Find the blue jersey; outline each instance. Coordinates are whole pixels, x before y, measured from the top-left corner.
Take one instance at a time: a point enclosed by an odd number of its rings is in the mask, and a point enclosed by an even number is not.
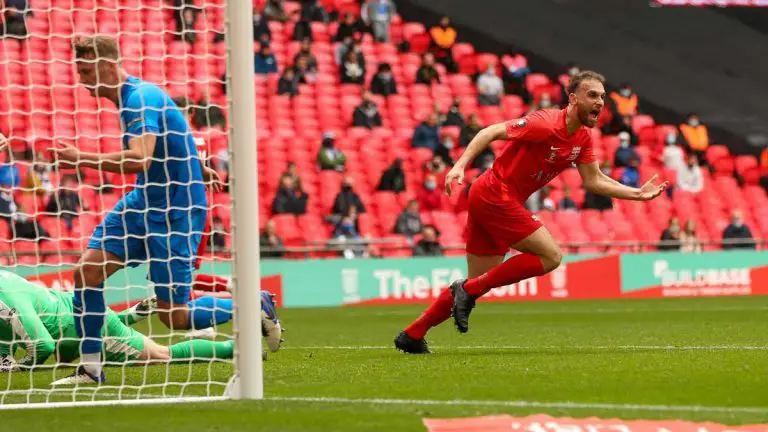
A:
[[[169,217],[175,219],[187,215],[192,207],[207,209],[207,200],[203,181],[201,165],[190,128],[184,116],[170,97],[157,86],[135,77],[128,77],[121,89],[120,117],[124,133],[123,140],[123,147],[128,150],[128,143],[132,138],[148,134],[157,135],[152,161],[147,171],[138,173],[135,188],[123,197],[123,202],[118,204],[123,210],[145,212],[151,221],[164,221]]]

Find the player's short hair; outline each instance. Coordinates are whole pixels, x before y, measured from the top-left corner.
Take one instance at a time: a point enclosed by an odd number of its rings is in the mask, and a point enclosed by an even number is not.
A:
[[[184,96],[180,96],[173,98],[174,102],[180,110],[185,110],[191,106],[190,102],[188,98]]]
[[[568,93],[575,93],[578,88],[582,82],[590,80],[595,80],[603,84],[605,83],[605,78],[603,75],[593,71],[585,70],[586,71],[581,71],[572,77],[568,87]]]
[[[116,39],[108,36],[100,36],[79,37],[75,39],[72,44],[75,55],[75,59],[106,59],[119,61],[119,46]]]

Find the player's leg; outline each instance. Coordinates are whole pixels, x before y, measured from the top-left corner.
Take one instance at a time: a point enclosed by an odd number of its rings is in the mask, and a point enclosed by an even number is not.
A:
[[[80,262],[74,272],[74,286],[73,309],[77,334],[81,341],[80,351],[82,367],[87,374],[96,381],[100,381],[102,376],[100,355],[102,350],[102,341],[101,336],[106,308],[103,290],[105,280],[124,266],[122,258],[105,250],[87,249],[81,258]]]
[[[231,280],[225,277],[211,274],[205,274],[197,273],[194,277],[193,289],[196,291],[213,292],[222,292],[229,291],[231,286]]]
[[[475,304],[475,300],[492,289],[518,282],[525,279],[542,275],[551,271],[558,267],[562,259],[562,254],[556,242],[545,227],[539,226],[534,232],[512,246],[515,249],[521,252],[480,275],[465,281],[457,281],[452,284],[454,307],[453,312],[454,320],[458,330],[463,333],[467,332],[469,316]]]
[[[415,340],[422,340],[430,329],[442,323],[451,317],[453,305],[453,297],[451,291],[446,288],[440,294],[436,300],[414,321],[404,330],[407,336]],[[477,255],[467,254],[468,277],[472,278],[480,275],[503,262],[504,255]]]
[[[465,237],[467,241],[467,255],[468,277],[473,278],[478,276],[501,263],[508,248],[498,244],[493,236],[483,229],[481,222],[486,216],[481,205],[471,207],[465,233]],[[424,338],[429,330],[450,318],[454,304],[452,290],[444,289],[433,303],[414,321],[395,338],[395,348],[407,353],[418,354],[429,353],[428,345]]]
[[[131,326],[146,319],[157,312],[157,296],[153,296],[148,298],[143,299],[132,306],[118,313],[118,318],[126,325]]]
[[[155,290],[158,300],[158,316],[165,325],[173,329],[200,329],[227,322],[232,318],[233,300],[206,296],[190,301],[190,293],[193,281],[194,255],[198,248],[202,230],[205,223],[205,211],[193,210],[188,218],[182,217],[172,222],[170,228],[166,225],[156,226],[148,238],[151,259],[150,264],[150,279],[155,283]]]
[[[206,274],[196,273],[194,279],[193,290],[197,291],[212,292],[218,292],[229,291],[231,282],[229,278],[210,274]],[[195,269],[199,270],[202,262],[202,258],[205,254],[211,235],[212,225],[211,218],[207,217],[196,254]]]

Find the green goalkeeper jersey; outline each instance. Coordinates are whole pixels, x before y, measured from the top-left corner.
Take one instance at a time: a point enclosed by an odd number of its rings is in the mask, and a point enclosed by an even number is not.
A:
[[[61,358],[77,358],[79,341],[74,325],[73,304],[72,294],[42,287],[8,271],[0,271],[0,356],[12,355],[19,346],[26,351],[26,356],[19,362],[23,365],[43,364],[56,350],[57,342]]]
[[[27,353],[18,363],[28,366],[44,363],[52,354],[57,353],[59,361],[70,362],[78,358],[80,341],[75,328],[72,294],[42,287],[10,272],[0,270],[0,357],[14,354],[17,348],[22,348]],[[144,349],[145,336],[125,325],[114,311],[108,309],[103,330],[105,358],[108,362],[121,362],[138,358]]]

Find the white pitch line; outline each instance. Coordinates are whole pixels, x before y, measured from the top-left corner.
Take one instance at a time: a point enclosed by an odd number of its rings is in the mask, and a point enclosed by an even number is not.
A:
[[[552,315],[567,314],[572,315],[595,314],[621,314],[634,313],[695,312],[699,313],[716,312],[764,311],[768,311],[768,306],[700,308],[696,307],[684,308],[622,308],[570,309],[566,308],[560,309],[524,309],[524,303],[517,303],[517,307],[513,309],[495,310],[484,309],[482,314],[489,315]],[[357,315],[364,316],[408,316],[413,315],[413,311],[403,310],[379,311],[366,311],[364,307],[360,307],[358,312],[349,314],[353,316]],[[484,304],[496,304],[492,302]]]
[[[685,412],[738,413],[746,413],[763,414],[768,413],[768,408],[760,407],[733,407],[690,405],[663,405],[639,404],[570,402],[572,401],[550,402],[515,400],[511,401],[479,400],[420,400],[377,398],[352,398],[330,397],[267,397],[266,400],[292,402],[338,403],[349,404],[391,405],[421,405],[444,406],[489,406],[527,408],[572,409],[594,409],[617,410],[650,411]]]
[[[513,351],[535,350],[552,351],[768,351],[768,346],[732,345],[697,346],[651,345],[591,346],[533,346],[511,345],[477,345],[473,346],[431,346],[430,348],[449,351],[454,350],[487,350],[491,349]],[[347,346],[285,346],[280,349],[293,350],[393,350],[394,346],[376,345],[367,345],[355,346],[349,345]]]

